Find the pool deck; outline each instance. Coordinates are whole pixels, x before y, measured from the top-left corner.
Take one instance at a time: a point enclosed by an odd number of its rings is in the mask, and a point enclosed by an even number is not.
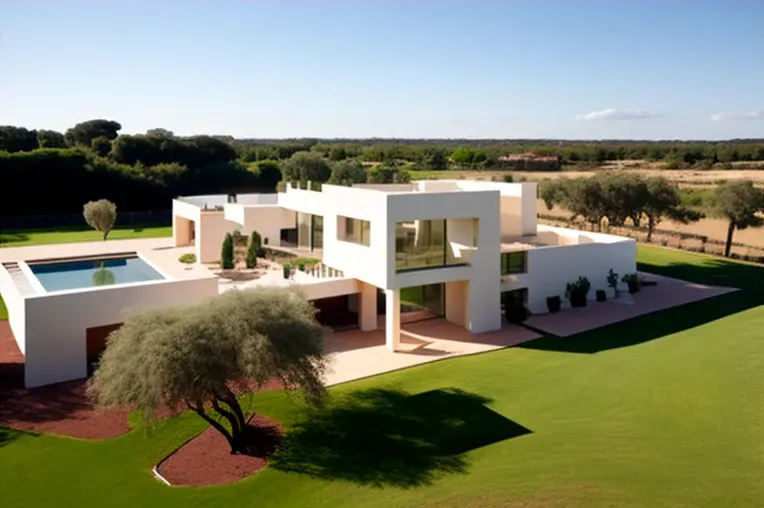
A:
[[[172,238],[152,238],[146,239],[117,240],[102,242],[87,242],[19,247],[8,247],[0,248],[0,263],[12,261],[31,261],[43,259],[106,255],[138,252],[154,267],[164,275],[176,279],[188,279],[211,278],[216,276],[203,266],[198,264],[187,265],[179,262],[178,258],[183,254],[195,252],[193,247],[175,247]]]

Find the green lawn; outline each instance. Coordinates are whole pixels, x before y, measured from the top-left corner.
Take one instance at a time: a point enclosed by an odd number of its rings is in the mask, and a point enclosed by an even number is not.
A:
[[[13,508],[98,506],[141,508],[242,506],[263,507],[566,508],[643,507],[648,508],[755,507],[764,497],[764,350],[761,344],[764,323],[764,269],[703,256],[639,246],[640,268],[699,282],[734,285],[745,290],[562,340],[550,336],[513,349],[430,364],[352,383],[331,390],[335,401],[304,426],[296,403],[279,392],[255,394],[256,408],[290,426],[289,445],[270,468],[237,484],[208,488],[168,488],[152,478],[148,470],[155,462],[203,428],[196,416],[190,414],[111,440],[97,442],[7,432],[0,447],[0,500]]]
[[[75,229],[39,230],[3,230],[0,234],[0,247],[16,247],[36,245],[80,242],[99,241],[103,238],[100,233],[94,230],[85,230],[79,228]],[[149,227],[132,227],[115,229],[109,235],[108,240],[167,237],[172,236],[172,226],[166,226],[158,227],[153,226]]]

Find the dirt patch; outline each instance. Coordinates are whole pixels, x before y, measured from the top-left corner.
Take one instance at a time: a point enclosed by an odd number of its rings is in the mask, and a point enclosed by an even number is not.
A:
[[[267,466],[268,458],[273,454],[280,443],[283,431],[281,426],[275,421],[263,416],[257,415],[250,420],[247,435],[251,455],[233,455],[225,438],[218,432],[210,427],[184,445],[162,462],[157,469],[160,474],[172,485],[196,486],[222,484],[240,480],[261,470]]]
[[[56,434],[87,439],[104,439],[119,436],[129,431],[128,416],[130,411],[117,409],[105,410],[96,409],[85,394],[85,381],[73,381],[27,390],[20,388],[0,391],[0,425],[22,430]]]

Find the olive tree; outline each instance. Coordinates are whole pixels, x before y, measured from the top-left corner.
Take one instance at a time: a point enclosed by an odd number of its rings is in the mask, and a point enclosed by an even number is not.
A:
[[[195,305],[128,314],[123,326],[110,335],[98,369],[88,385],[88,393],[100,407],[128,407],[137,410],[147,419],[155,418],[158,409],[186,407],[196,413],[227,439],[232,454],[247,454],[248,422],[254,413],[245,410],[238,396],[278,379],[286,389],[299,391],[309,404],[321,404],[324,393],[323,379],[327,364],[323,349],[323,330],[315,318],[315,308],[298,291],[288,288],[260,288],[232,291]]]
[[[735,230],[761,226],[764,222],[759,214],[764,212],[764,191],[757,189],[751,180],[738,180],[719,185],[715,190],[715,214],[728,220],[728,229],[724,256],[729,257]]]
[[[103,240],[105,241],[109,233],[112,229],[115,223],[117,214],[117,208],[115,204],[105,198],[97,201],[91,201],[85,204],[83,208],[83,215],[86,222],[89,226],[103,234]]]

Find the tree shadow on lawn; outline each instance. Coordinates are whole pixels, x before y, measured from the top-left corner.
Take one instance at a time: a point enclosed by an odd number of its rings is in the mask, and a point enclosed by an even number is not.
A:
[[[37,437],[39,434],[28,432],[18,430],[6,427],[0,427],[0,448],[1,448],[24,436],[30,436]]]
[[[733,287],[741,290],[640,316],[629,320],[567,337],[560,337],[548,334],[544,337],[518,345],[519,348],[588,354],[641,344],[702,325],[764,304],[764,267],[731,262],[710,257],[704,265],[678,263],[662,266],[639,263],[637,270],[700,284]]]
[[[271,459],[271,467],[286,472],[296,472],[327,480],[343,480],[368,486],[409,488],[429,484],[440,475],[466,472],[467,463],[462,454],[475,449],[532,432],[486,407],[489,399],[455,389],[442,389],[411,395],[406,392],[388,389],[370,389],[356,391],[332,401],[323,408],[307,410],[302,420],[288,430],[281,447]]]

